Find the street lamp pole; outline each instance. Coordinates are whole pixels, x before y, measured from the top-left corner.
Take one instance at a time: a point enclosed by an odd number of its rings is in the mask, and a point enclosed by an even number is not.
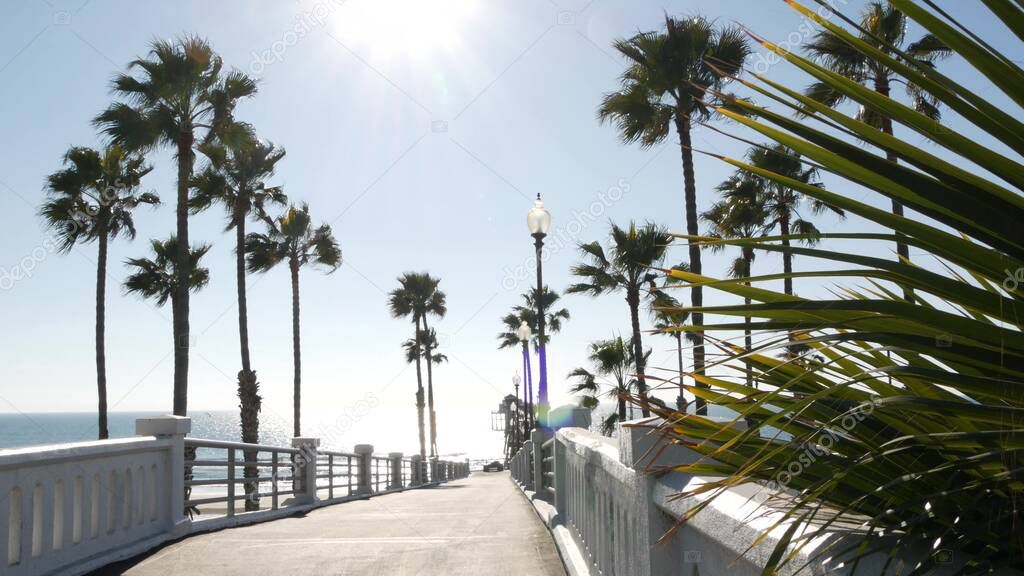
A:
[[[526,376],[526,381],[523,393],[525,412],[524,425],[524,430],[528,430],[532,427],[533,417],[533,393],[529,354],[529,345],[532,338],[532,331],[529,326],[525,321],[521,321],[519,328],[517,330],[517,335],[523,345],[523,353],[524,373]]]
[[[522,432],[521,424],[522,416],[522,407],[519,403],[519,395],[520,378],[518,374],[513,376],[513,381],[515,392],[515,414],[513,420],[514,431],[513,434],[513,442],[515,447],[517,448],[523,444],[522,440],[520,436]]]
[[[543,241],[550,227],[551,217],[538,194],[534,206],[528,214],[528,228],[535,241],[536,269],[537,284],[535,297],[537,309],[539,363],[539,371],[540,375],[539,384],[538,429],[548,427],[547,416],[550,408],[548,400],[546,361],[546,349],[544,295],[542,273],[542,255]]]

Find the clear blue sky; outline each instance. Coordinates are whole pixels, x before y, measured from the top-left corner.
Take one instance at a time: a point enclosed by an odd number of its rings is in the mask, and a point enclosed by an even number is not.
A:
[[[541,192],[554,217],[554,232],[569,240],[545,264],[546,281],[562,291],[578,254],[571,243],[604,239],[608,221],[652,220],[680,232],[683,224],[681,171],[675,138],[653,151],[619,144],[614,129],[598,125],[594,114],[602,94],[615,88],[622,64],[609,47],[612,39],[659,26],[666,11],[674,16],[698,12],[726,23],[739,21],[772,40],[803,42],[800,17],[779,0],[638,1],[634,0],[418,0],[184,1],[42,0],[0,4],[0,206],[6,218],[0,252],[2,273],[31,261],[31,276],[0,292],[0,411],[89,411],[96,405],[93,337],[95,246],[85,246],[64,257],[43,250],[45,233],[35,214],[44,180],[69,146],[99,144],[89,120],[109,103],[109,79],[157,39],[192,33],[207,37],[227,64],[260,77],[258,96],[240,106],[237,115],[288,152],[276,179],[293,199],[308,201],[315,218],[332,224],[346,261],[331,277],[305,270],[302,283],[304,390],[309,435],[371,393],[376,406],[343,436],[342,445],[374,439],[384,448],[413,449],[415,370],[406,370],[400,345],[412,332],[410,324],[389,318],[385,296],[403,270],[426,270],[442,278],[450,313],[436,325],[450,363],[435,371],[442,451],[497,446],[498,436],[482,433],[520,364],[516,353],[495,350],[500,318],[530,284],[532,269],[518,285],[507,274],[526,264],[532,250],[524,219],[533,195]],[[119,293],[126,258],[145,253],[147,240],[173,231],[174,170],[169,153],[151,155],[155,169],[143,186],[164,196],[165,206],[137,214],[138,240],[114,242],[110,255],[107,333],[107,365],[112,410],[170,410],[171,402],[170,312]],[[192,300],[192,332],[198,337],[192,356],[190,408],[233,409],[237,404],[234,375],[239,368],[232,246],[219,210],[212,210],[190,220],[193,239],[214,244],[207,261],[213,281]],[[284,269],[249,278],[251,348],[269,417],[290,415],[291,375],[289,280]],[[564,298],[574,317],[551,345],[549,369],[553,404],[568,402],[564,374],[582,364],[588,341],[628,331],[628,311],[620,296]],[[696,163],[701,208],[708,206],[728,167],[699,156]],[[744,147],[710,132],[697,133],[696,145],[736,156]],[[673,366],[672,340],[649,335],[653,366]],[[808,81],[783,63],[770,68],[771,77],[800,86]],[[732,255],[706,255],[708,273],[721,274]],[[863,222],[824,219],[820,228],[864,229]],[[971,24],[980,22],[967,2],[946,2]],[[770,273],[781,266],[767,254],[756,261],[755,272]],[[615,186],[626,190],[616,202],[594,205],[603,196],[617,197]],[[988,39],[998,45],[1008,39],[1001,29]],[[846,10],[854,14],[863,2],[849,0]],[[685,258],[680,246],[670,260]]]

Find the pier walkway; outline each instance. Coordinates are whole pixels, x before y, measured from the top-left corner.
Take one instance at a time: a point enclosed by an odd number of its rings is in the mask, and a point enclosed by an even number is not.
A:
[[[528,500],[508,477],[508,473],[474,473],[469,477],[434,487],[391,494],[315,509],[303,515],[188,537],[156,549],[144,556],[104,568],[96,574],[127,574],[132,576],[293,574],[338,575],[467,575],[552,576],[566,574],[549,532],[538,518]]]

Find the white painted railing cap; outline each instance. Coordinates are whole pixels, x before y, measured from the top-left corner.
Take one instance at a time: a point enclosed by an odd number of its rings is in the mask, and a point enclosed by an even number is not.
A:
[[[367,444],[358,444],[354,446],[354,452],[357,454],[372,454],[374,450],[373,445]]]
[[[136,435],[143,436],[158,436],[187,435],[191,430],[191,418],[182,416],[166,415],[165,416],[145,417],[136,419]]]
[[[405,455],[401,452],[389,452],[387,456],[391,459],[400,459]]]
[[[591,410],[582,407],[574,404],[568,404],[552,409],[548,415],[548,426],[555,430],[568,427],[589,429],[591,425],[591,418],[592,414]]]
[[[421,461],[423,460],[423,456],[419,454],[415,454],[411,456],[411,459],[414,461]]]
[[[311,437],[293,437],[291,440],[291,445],[293,448],[312,447],[319,447],[320,443],[320,439]]]
[[[620,462],[639,471],[649,466],[690,464],[701,460],[702,456],[698,453],[683,446],[674,444],[668,444],[657,429],[665,421],[653,417],[623,422],[619,429],[619,452]],[[704,417],[721,424],[728,424],[733,421],[729,418],[715,417]],[[746,423],[741,420],[732,424],[738,429],[746,429]]]

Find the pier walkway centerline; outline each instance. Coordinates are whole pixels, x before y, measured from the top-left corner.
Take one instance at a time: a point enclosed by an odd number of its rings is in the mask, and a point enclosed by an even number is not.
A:
[[[475,574],[529,576],[560,576],[566,574],[550,534],[535,513],[531,504],[509,479],[507,473],[474,473],[469,477],[431,488],[403,492],[316,509],[304,514],[257,524],[191,536],[157,549],[147,555],[104,568],[95,574],[124,574],[135,576],[216,574],[221,575],[283,574],[392,575],[448,575]]]

